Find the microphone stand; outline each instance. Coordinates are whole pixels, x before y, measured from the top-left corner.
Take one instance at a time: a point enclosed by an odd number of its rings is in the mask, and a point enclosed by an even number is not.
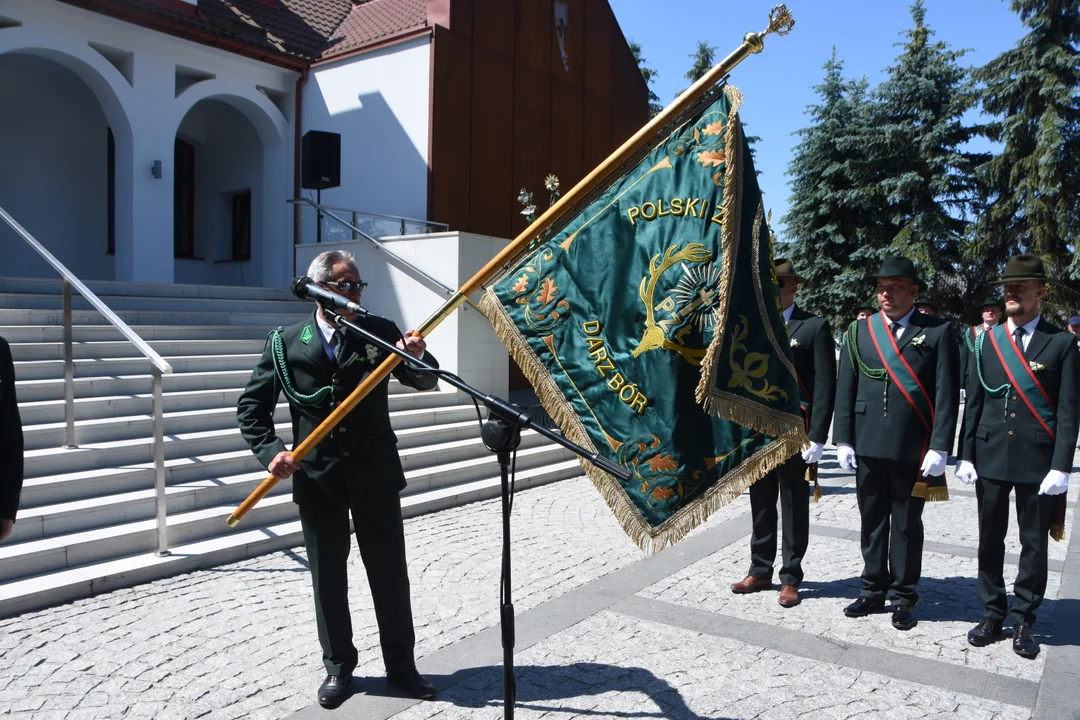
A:
[[[511,453],[519,446],[521,428],[530,429],[582,457],[620,480],[629,481],[632,476],[629,470],[565,438],[560,434],[534,422],[522,408],[498,397],[484,393],[468,384],[455,374],[433,367],[383,339],[347,320],[335,309],[322,305],[323,314],[334,323],[350,330],[386,351],[401,356],[408,370],[429,372],[484,404],[489,409],[489,418],[483,425],[482,438],[486,448],[495,453],[500,467],[501,482],[502,530],[502,572],[500,588],[500,618],[504,671],[504,719],[513,720],[516,695],[513,664],[514,632],[514,614],[511,591],[510,516],[511,502],[509,484]]]

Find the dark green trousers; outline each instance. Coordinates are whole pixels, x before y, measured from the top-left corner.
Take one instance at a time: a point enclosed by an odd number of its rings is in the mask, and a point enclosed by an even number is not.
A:
[[[806,466],[800,455],[796,455],[749,487],[753,522],[751,542],[751,566],[749,575],[759,578],[772,579],[777,547],[777,500],[779,496],[783,524],[782,563],[779,577],[781,584],[799,586],[803,578],[801,562],[808,546],[809,512],[809,483],[805,480]]]
[[[1024,622],[1032,626],[1036,619],[1035,612],[1042,603],[1047,583],[1049,531],[1052,521],[1054,497],[1038,494],[1039,485],[1024,483],[1013,483],[981,477],[976,485],[979,521],[978,584],[979,598],[985,609],[985,616],[1003,622],[1009,612],[1003,574],[1005,541],[1009,520],[1010,493],[1015,489],[1016,499],[1016,513],[1021,544],[1019,567],[1014,586],[1015,601],[1011,612],[1013,624]]]
[[[395,491],[370,493],[354,504],[351,510],[357,541],[372,593],[385,667],[388,674],[408,672],[414,668],[414,634],[400,499]],[[344,503],[305,503],[300,505],[301,524],[307,548],[313,585],[318,633],[327,673],[333,675],[351,674],[357,664],[357,651],[354,645],[348,594],[347,560],[350,552],[349,506]]]
[[[857,455],[856,479],[858,504],[861,520],[861,545],[864,562],[861,596],[880,602],[891,601],[894,605],[912,607],[918,602],[916,586],[920,578],[924,535],[921,517],[925,500],[910,496],[919,475],[919,463],[888,460]]]

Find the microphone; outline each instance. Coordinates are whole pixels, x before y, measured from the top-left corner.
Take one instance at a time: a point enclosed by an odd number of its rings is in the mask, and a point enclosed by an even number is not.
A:
[[[291,283],[290,289],[293,294],[302,299],[310,299],[355,313],[359,316],[365,317],[371,315],[367,310],[343,296],[319,286],[309,277],[304,276],[295,278]]]

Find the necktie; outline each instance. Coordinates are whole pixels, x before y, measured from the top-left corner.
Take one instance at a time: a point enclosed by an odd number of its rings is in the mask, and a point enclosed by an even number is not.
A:
[[[890,329],[894,339],[898,339],[899,333],[902,329],[902,327],[899,322],[895,322],[890,325]]]
[[[345,345],[343,331],[337,329],[331,337],[331,344],[333,348],[333,359],[335,363],[340,366]]]
[[[1019,326],[1014,329],[1013,335],[1021,357],[1024,357],[1025,353],[1025,349],[1023,339],[1026,334],[1025,328]]]

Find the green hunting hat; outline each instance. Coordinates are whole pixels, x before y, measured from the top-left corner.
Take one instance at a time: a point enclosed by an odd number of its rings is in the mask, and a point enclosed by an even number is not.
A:
[[[793,278],[798,283],[802,283],[806,280],[795,272],[793,265],[789,259],[779,258],[774,261],[774,272],[778,278],[787,277]]]
[[[860,312],[863,310],[868,310],[872,313],[877,312],[877,309],[872,301],[868,300],[857,307],[856,312]]]
[[[878,274],[869,276],[870,280],[875,281],[881,278],[902,277],[907,277],[917,284],[921,290],[927,286],[921,278],[920,278],[913,262],[909,259],[902,256],[895,255],[886,258]]]
[[[982,309],[988,306],[992,306],[996,307],[1003,312],[1005,311],[1005,304],[1003,299],[995,296],[987,296],[981,305]]]
[[[1030,254],[1022,254],[1010,258],[1000,279],[991,283],[1000,285],[1009,282],[1029,280],[1038,280],[1046,282],[1047,278],[1042,260],[1037,256]]]
[[[932,310],[937,311],[937,304],[927,295],[923,294],[918,296],[915,301],[915,306],[929,306]]]

